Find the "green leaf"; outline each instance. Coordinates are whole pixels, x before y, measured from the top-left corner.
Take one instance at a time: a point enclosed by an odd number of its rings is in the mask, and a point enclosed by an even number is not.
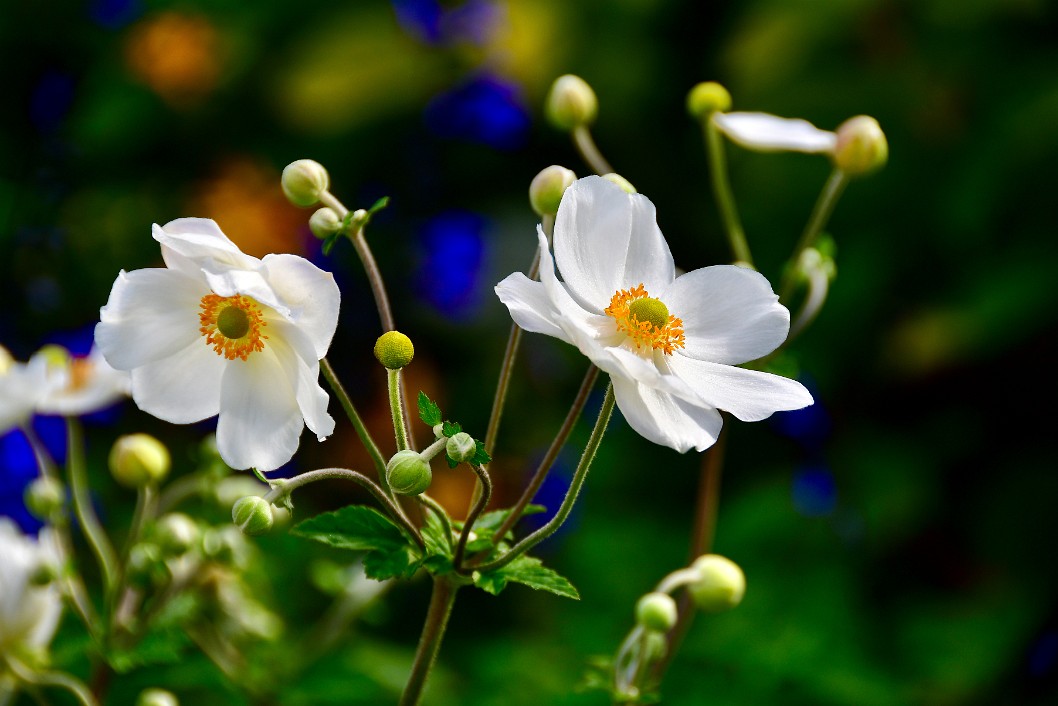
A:
[[[430,399],[424,392],[420,391],[418,397],[418,406],[420,419],[427,425],[431,427],[441,423],[442,419],[442,415],[439,406]]]
[[[481,466],[488,463],[492,460],[490,455],[486,452],[484,442],[476,440],[476,451],[474,456],[471,460],[471,463]]]
[[[181,661],[183,650],[192,643],[183,630],[176,628],[150,632],[146,637],[133,647],[128,649],[114,648],[106,654],[107,661],[116,672],[125,673],[144,666],[169,664]]]
[[[370,216],[380,211],[388,206],[390,199],[391,198],[387,196],[383,196],[376,201],[367,211]]]
[[[462,431],[461,425],[458,423],[452,422],[445,420],[442,427],[442,434],[446,437],[450,437]]]
[[[452,559],[453,551],[448,542],[448,536],[440,519],[432,512],[428,512],[421,531],[425,546],[423,563],[421,565],[433,574],[442,574],[451,572],[454,568]]]
[[[534,589],[547,591],[561,596],[579,600],[579,594],[573,585],[566,579],[553,570],[543,566],[541,560],[523,555],[495,571],[485,573],[475,572],[473,576],[474,584],[489,593],[497,595],[511,582],[520,583]]]
[[[324,241],[321,249],[324,256],[329,255],[337,241],[345,234],[340,229],[339,231],[328,236]]]
[[[337,548],[353,550],[373,550],[392,551],[408,545],[408,541],[400,528],[392,521],[374,508],[363,506],[353,505],[331,512],[318,515],[301,522],[292,529],[292,534],[314,540]]]
[[[366,576],[376,580],[383,580],[393,578],[408,578],[413,575],[422,563],[421,557],[414,547],[404,544],[395,548],[372,551],[364,557],[363,566]]]

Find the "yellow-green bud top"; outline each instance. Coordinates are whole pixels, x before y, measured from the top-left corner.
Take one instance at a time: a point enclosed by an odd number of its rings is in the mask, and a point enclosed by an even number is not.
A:
[[[576,179],[575,172],[558,165],[552,165],[542,170],[533,178],[529,190],[529,200],[534,211],[539,215],[556,215],[563,193]]]
[[[377,360],[387,369],[398,370],[410,364],[414,357],[414,347],[410,338],[399,331],[388,331],[380,336],[377,340],[374,347],[374,354]]]
[[[149,688],[141,692],[136,702],[136,706],[179,706],[179,702],[176,696],[168,691],[156,688]]]
[[[397,452],[388,462],[386,472],[387,481],[394,492],[403,495],[418,495],[428,489],[432,481],[432,473],[429,463],[423,459],[418,452],[409,450]]]
[[[458,432],[448,439],[446,443],[446,452],[449,457],[458,462],[467,462],[474,458],[477,450],[476,441],[468,434],[464,432]]]
[[[328,207],[322,207],[314,212],[309,220],[309,226],[314,236],[321,240],[325,239],[338,232],[342,225],[342,220],[334,210]]]
[[[314,160],[302,159],[291,163],[285,167],[282,173],[281,181],[283,192],[293,204],[303,207],[309,207],[319,202],[323,192],[327,191],[330,185],[329,174],[323,166]]]
[[[601,176],[603,178],[618,186],[627,193],[632,194],[638,193],[636,188],[626,179],[620,175],[615,173],[608,173]]]
[[[557,128],[563,130],[571,130],[577,127],[590,125],[594,120],[598,111],[598,103],[596,95],[588,83],[578,76],[569,74],[559,77],[553,84],[547,97],[545,110],[548,120]]]
[[[701,82],[694,86],[688,94],[687,99],[687,109],[691,116],[703,121],[716,112],[725,112],[731,109],[732,102],[731,95],[724,86],[716,82]]]
[[[248,496],[240,499],[233,505],[232,512],[233,523],[246,535],[253,536],[264,534],[270,530],[275,522],[271,504],[262,497],[256,496]]]
[[[641,597],[637,603],[635,612],[637,623],[647,630],[662,632],[667,632],[675,625],[677,618],[677,606],[674,600],[670,595],[660,592],[651,592]]]
[[[181,513],[168,513],[158,520],[155,529],[155,537],[163,553],[169,556],[179,556],[188,552],[196,543],[199,539],[201,534],[199,527],[189,516]]]
[[[109,458],[109,464],[112,475],[121,484],[131,488],[138,488],[161,483],[169,473],[171,461],[168,450],[160,441],[149,435],[140,433],[119,437],[112,447]]]
[[[739,566],[727,558],[713,554],[707,554],[698,558],[691,567],[698,575],[697,579],[686,586],[698,607],[707,612],[719,612],[736,607],[741,601],[744,595],[746,586],[745,577]]]
[[[850,176],[858,176],[870,174],[886,164],[888,156],[888,147],[887,140],[877,121],[870,116],[856,116],[844,122],[837,130],[837,142],[832,158],[834,165]]]
[[[37,518],[48,522],[54,519],[62,510],[65,500],[65,486],[57,478],[45,477],[34,479],[26,488],[24,494],[24,502],[27,509]]]

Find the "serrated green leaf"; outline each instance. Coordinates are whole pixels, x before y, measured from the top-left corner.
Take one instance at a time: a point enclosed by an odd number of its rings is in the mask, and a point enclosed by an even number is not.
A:
[[[325,239],[321,249],[324,256],[328,256],[336,243],[343,233],[340,231],[330,235]]]
[[[418,406],[420,419],[427,425],[431,427],[441,423],[442,419],[442,415],[439,406],[430,399],[424,392],[420,391],[418,397]]]
[[[446,453],[445,458],[449,468],[454,468],[458,466],[459,462],[454,459]]]
[[[364,571],[367,577],[380,581],[392,578],[407,578],[413,575],[422,563],[421,557],[414,547],[404,544],[396,548],[371,551],[364,557],[363,564]]]
[[[308,519],[295,526],[290,532],[294,535],[311,539],[340,549],[359,550],[378,550],[389,552],[408,545],[408,541],[400,528],[388,518],[373,508],[356,505],[352,505],[333,512],[324,513]]]
[[[385,208],[388,206],[390,199],[387,195],[380,198],[367,210],[368,214],[372,215]]]
[[[491,457],[485,449],[484,441],[476,440],[476,451],[474,456],[471,460],[472,463],[479,466],[491,462]]]
[[[496,595],[505,588],[508,582],[520,583],[536,590],[543,590],[561,596],[579,600],[579,594],[573,585],[566,579],[553,570],[543,566],[541,560],[523,555],[495,571],[485,573],[475,572],[473,578],[475,585],[492,594]]]
[[[461,425],[458,423],[445,420],[442,426],[442,434],[446,437],[450,437],[462,431]]]

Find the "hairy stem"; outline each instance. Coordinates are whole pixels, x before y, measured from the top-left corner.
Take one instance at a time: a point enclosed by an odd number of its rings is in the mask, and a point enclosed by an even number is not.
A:
[[[804,230],[790,260],[790,265],[787,269],[781,281],[780,292],[780,301],[787,303],[794,292],[796,281],[796,266],[803,252],[814,245],[818,237],[825,227],[836,205],[848,182],[848,176],[841,170],[835,167],[832,171],[819,196]]]
[[[389,400],[397,450],[401,451],[409,449],[408,436],[404,413],[400,381],[400,370],[387,369]]]
[[[735,260],[753,266],[753,261],[745,234],[737,211],[727,171],[724,141],[718,128],[710,118],[704,121],[704,129],[711,180],[714,195],[721,217],[728,242]]]
[[[391,494],[386,477],[386,462],[347,393],[341,384],[328,360],[325,358],[320,361],[320,368],[324,377],[338,398],[362,443],[370,456],[378,474],[380,484],[387,494]]]
[[[417,706],[420,702],[423,690],[439,650],[448,622],[459,586],[447,577],[433,577],[433,588],[427,615],[409,678],[399,702],[400,706]]]
[[[477,464],[469,464],[477,476],[482,490],[477,501],[465,520],[453,559],[453,564],[457,572],[461,572],[467,542],[476,521],[490,501],[492,493],[492,483],[486,468]]]
[[[83,438],[79,423],[73,418],[67,418],[68,457],[67,464],[74,510],[86,539],[97,559],[102,573],[105,594],[109,596],[114,589],[117,574],[117,559],[113,548],[91,504],[84,454]]]
[[[603,156],[594,141],[589,129],[582,124],[573,129],[571,134],[575,146],[582,158],[596,174],[601,175],[615,172],[612,167]]]

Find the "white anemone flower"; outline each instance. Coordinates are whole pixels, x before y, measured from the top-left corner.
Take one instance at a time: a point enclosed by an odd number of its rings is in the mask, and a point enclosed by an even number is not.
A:
[[[579,180],[565,192],[556,218],[553,261],[544,232],[539,230],[540,283],[516,272],[498,284],[495,291],[522,329],[551,335],[573,345],[611,376],[616,402],[631,427],[645,438],[681,452],[706,449],[714,443],[723,424],[719,410],[726,410],[742,421],[760,421],[777,411],[803,408],[814,401],[801,383],[780,376],[733,366],[768,355],[786,339],[790,317],[761,273],[728,264],[702,268],[676,277],[672,255],[656,222],[654,206],[645,196],[627,193],[604,179],[592,176]]]
[[[235,469],[274,470],[292,458],[305,425],[322,441],[334,431],[334,421],[327,411],[329,397],[319,384],[319,360],[325,356],[337,325],[340,294],[332,276],[299,256],[275,253],[260,259],[242,253],[210,219],[185,218],[152,228],[167,267],[120,272],[95,332],[95,341],[111,367],[131,372],[132,397],[140,409],[171,423],[193,423],[219,414],[216,441],[221,458]]]
[[[37,404],[46,391],[48,380],[45,361],[40,359],[25,365],[13,359],[6,349],[0,346],[0,435],[27,422],[32,415]]]
[[[47,648],[55,633],[62,613],[62,602],[59,587],[52,581],[41,586],[37,578],[42,571],[57,571],[60,564],[57,545],[50,529],[44,529],[38,539],[25,535],[9,519],[0,517],[0,581],[0,655],[18,656],[27,651],[39,652]]]
[[[49,380],[36,406],[36,412],[43,414],[70,416],[78,416],[98,411],[114,404],[130,393],[131,381],[129,372],[116,370],[107,363],[99,347],[93,347],[88,356],[72,356],[65,349],[55,346],[49,346],[35,354],[34,358],[40,356],[46,359],[46,369]]]
[[[716,112],[712,117],[714,124],[732,141],[747,149],[763,152],[792,151],[832,155],[837,147],[837,133],[819,129],[806,120],[785,118],[758,112],[738,112],[724,113]]]

